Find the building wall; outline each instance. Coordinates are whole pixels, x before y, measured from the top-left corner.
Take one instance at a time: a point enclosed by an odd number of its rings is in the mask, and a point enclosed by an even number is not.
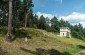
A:
[[[67,32],[60,32],[60,36],[62,37],[66,37],[67,36]]]
[[[71,39],[71,30],[70,29],[66,27],[65,29],[65,27],[63,28],[64,27],[60,28],[60,36],[63,37],[70,37]]]

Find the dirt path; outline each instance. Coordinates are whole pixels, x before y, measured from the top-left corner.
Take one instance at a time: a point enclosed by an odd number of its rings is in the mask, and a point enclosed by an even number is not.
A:
[[[85,55],[85,50],[83,50],[78,53],[75,55]]]

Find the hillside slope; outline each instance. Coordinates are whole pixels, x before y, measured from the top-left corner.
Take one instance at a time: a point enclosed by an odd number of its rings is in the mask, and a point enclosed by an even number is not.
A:
[[[1,46],[0,51],[2,51],[1,54],[5,53],[3,54],[6,55],[4,54],[8,55],[73,55],[81,50],[85,48],[84,45],[85,47],[85,42],[84,42],[81,40],[73,38],[63,38],[56,36],[58,35],[50,32],[48,32],[44,30],[36,29],[32,28],[28,28],[26,29],[22,29],[19,31],[15,33],[16,38],[17,37],[14,41],[10,43],[6,41],[4,37],[3,36],[5,35],[2,34],[3,32],[0,34],[0,42]],[[25,42],[25,37],[29,38],[28,39],[28,42]]]

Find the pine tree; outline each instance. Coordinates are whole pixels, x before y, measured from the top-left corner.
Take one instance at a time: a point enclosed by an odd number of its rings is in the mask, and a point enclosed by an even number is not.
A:
[[[13,37],[12,32],[12,6],[13,0],[9,0],[9,13],[8,26],[8,32],[6,38],[8,41],[11,41]]]
[[[59,23],[58,19],[54,16],[51,20],[51,28],[53,32],[59,32]]]

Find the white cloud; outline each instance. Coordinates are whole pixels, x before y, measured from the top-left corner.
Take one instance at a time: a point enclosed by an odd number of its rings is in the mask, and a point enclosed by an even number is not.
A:
[[[82,25],[85,29],[85,22],[83,21],[81,21],[80,24],[82,24]]]
[[[39,12],[35,13],[38,15],[39,18],[42,14],[46,19],[47,16],[50,20],[51,19],[55,16],[51,14],[48,14]]]
[[[60,20],[62,18],[67,21],[68,21],[73,25],[77,25],[75,24],[81,23],[84,28],[85,28],[85,14],[76,12],[72,12],[70,15],[64,16],[59,16],[58,20],[59,19]],[[35,13],[38,15],[39,18],[42,14],[46,19],[47,16],[50,20],[51,19],[55,16],[58,17],[57,15],[49,14],[39,12]]]
[[[73,12],[73,13],[67,16],[60,16],[59,19],[63,18],[64,20],[68,21],[73,25],[80,23],[84,26],[82,27],[85,27],[85,14],[76,12]]]
[[[74,12],[73,13],[67,16],[61,16],[58,18],[63,18],[63,19],[68,21],[71,20],[85,20],[85,14]]]
[[[82,24],[82,25],[85,29],[85,21],[81,21],[78,23],[74,23],[71,25],[76,25],[77,24],[78,26],[79,23]]]

